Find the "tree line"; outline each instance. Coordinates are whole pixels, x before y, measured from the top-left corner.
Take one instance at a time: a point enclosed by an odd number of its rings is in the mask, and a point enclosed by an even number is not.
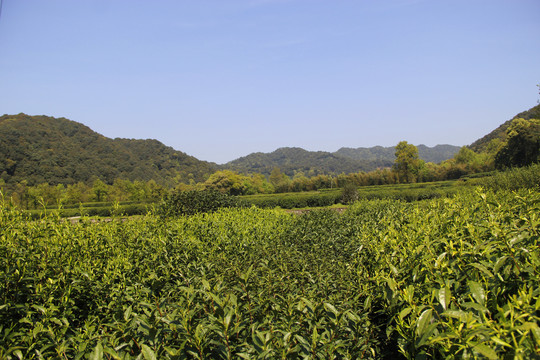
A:
[[[487,172],[497,169],[528,165],[540,161],[540,120],[516,118],[512,121],[506,132],[505,138],[494,138],[487,145],[485,150],[479,153],[463,146],[454,157],[438,164],[423,161],[419,158],[417,147],[402,140],[396,147],[394,166],[367,172],[360,172],[345,174],[324,174],[308,177],[301,171],[296,171],[293,176],[288,176],[276,166],[268,177],[258,173],[252,174],[244,174],[230,170],[219,170],[208,176],[205,181],[196,182],[192,179],[187,183],[179,183],[174,187],[165,187],[154,180],[142,181],[117,178],[111,183],[107,183],[102,179],[95,177],[87,183],[80,182],[68,185],[43,183],[30,187],[25,180],[9,186],[0,178],[0,191],[15,203],[28,209],[54,205],[105,201],[112,202],[151,202],[159,200],[173,189],[178,191],[199,190],[215,190],[230,195],[245,195],[292,192],[313,191],[323,189],[342,188],[349,184],[360,186],[439,181],[459,178],[465,175]]]

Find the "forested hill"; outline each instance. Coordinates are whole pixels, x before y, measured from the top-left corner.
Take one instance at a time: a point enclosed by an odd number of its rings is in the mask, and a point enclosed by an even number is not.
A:
[[[227,163],[223,167],[229,169],[247,173],[261,173],[269,176],[273,168],[278,167],[284,173],[291,176],[300,171],[309,176],[320,174],[337,173],[349,173],[361,171],[370,171],[380,168],[389,167],[393,165],[395,158],[395,148],[377,146],[370,148],[342,148],[333,153],[320,151],[308,151],[301,148],[281,148],[269,153],[254,153]],[[440,162],[450,158],[459,151],[460,147],[449,145],[440,145],[430,148],[424,145],[418,146],[420,158],[428,162]]]
[[[302,172],[307,176],[312,176],[320,174],[339,173],[349,173],[361,171],[367,171],[371,169],[378,168],[376,164],[370,161],[351,159],[328,152],[320,151],[308,151],[301,148],[293,147],[284,147],[276,150],[270,153],[265,153],[259,152],[250,154],[223,165],[224,168],[245,173],[260,173],[268,176],[275,167],[279,168],[285,174],[292,176],[297,172]]]
[[[395,147],[387,147],[377,146],[369,148],[341,148],[333,154],[354,159],[371,161],[372,162],[393,163],[395,159]],[[426,162],[438,163],[451,158],[459,151],[460,147],[452,145],[438,145],[431,147],[422,144],[417,146],[419,155],[420,158]]]
[[[520,113],[504,123],[488,134],[472,143],[469,147],[474,151],[479,152],[483,152],[487,150],[488,145],[491,141],[495,139],[500,139],[502,142],[506,137],[506,132],[508,128],[514,119],[518,118],[522,118],[526,120],[535,119],[540,119],[540,104],[526,111]]]
[[[202,181],[215,170],[217,165],[202,161],[154,140],[111,139],[95,132],[83,124],[63,118],[56,118],[45,116],[31,116],[24,114],[6,115],[0,117],[0,177],[8,184],[27,180],[29,185],[33,185],[45,182],[52,184],[67,184],[79,182],[87,182],[97,177],[110,184],[117,178],[147,181],[151,179],[164,185],[171,185],[175,178],[187,182],[191,178],[196,181]]]

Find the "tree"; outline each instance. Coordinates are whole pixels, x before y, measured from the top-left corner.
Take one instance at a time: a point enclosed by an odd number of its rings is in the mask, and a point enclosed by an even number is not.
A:
[[[349,183],[345,184],[342,190],[342,196],[341,200],[343,204],[351,204],[358,200],[359,195],[358,194],[357,186],[352,183]]]
[[[272,171],[269,177],[269,181],[273,186],[275,190],[275,192],[279,193],[288,191],[290,180],[287,175],[282,173],[280,169],[276,166]]]
[[[517,166],[526,166],[540,161],[540,120],[536,119],[524,120],[526,119],[518,118],[513,120],[507,130],[507,139],[505,143],[495,156],[495,164],[497,168],[501,168]]]
[[[417,147],[412,144],[410,144],[406,141],[402,141],[397,144],[395,154],[396,157],[394,165],[394,169],[398,175],[400,182],[405,182],[407,183],[415,181],[418,170],[420,164],[418,155],[418,151]]]
[[[95,179],[93,183],[92,190],[95,196],[96,201],[99,202],[104,200],[108,193],[108,187],[104,182],[99,179]]]

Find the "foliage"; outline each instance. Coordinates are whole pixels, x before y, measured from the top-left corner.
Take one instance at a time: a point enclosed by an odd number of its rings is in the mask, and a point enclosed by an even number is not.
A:
[[[481,184],[494,190],[515,190],[524,188],[539,189],[540,187],[540,164],[535,164],[527,167],[508,169],[505,171],[498,172],[493,175],[482,180]]]
[[[165,197],[158,206],[157,210],[158,214],[164,217],[175,217],[183,215],[193,215],[199,213],[213,212],[221,208],[228,208],[244,206],[242,202],[237,198],[226,194],[216,190],[191,190],[189,191],[175,191]]]
[[[342,148],[335,152],[309,151],[299,148],[281,148],[269,153],[253,153],[230,162],[224,165],[225,168],[247,173],[260,173],[269,177],[274,168],[278,168],[289,177],[293,177],[299,171],[310,177],[325,174],[351,173],[361,171],[369,172],[380,168],[391,167],[395,159],[395,147],[385,147],[377,146],[370,148]],[[459,148],[451,145],[438,145],[432,148],[420,144],[419,151],[420,158],[426,161],[438,163],[452,157]]]
[[[66,186],[59,184],[55,186],[44,183],[34,186],[28,186],[26,182],[22,182],[16,185],[12,191],[4,193],[6,196],[11,198],[16,204],[26,209],[37,209],[43,207],[67,207],[75,205],[77,207],[82,203],[86,203],[90,201],[94,201],[93,208],[102,201],[111,202],[135,202],[139,203],[144,202],[155,202],[161,200],[167,190],[163,187],[159,185],[152,179],[147,182],[137,181],[132,182],[128,180],[120,179],[116,179],[112,185],[108,185],[96,177],[91,186],[80,182],[76,184],[70,184]]]
[[[358,200],[359,195],[358,194],[358,190],[357,188],[354,184],[350,183],[344,186],[342,190],[341,196],[341,200],[343,204],[351,204]]]
[[[493,146],[493,142],[503,142],[506,138],[507,129],[508,129],[514,119],[521,118],[526,120],[535,119],[540,119],[540,105],[536,105],[528,110],[520,113],[515,116],[511,119],[507,121],[491,132],[480,139],[472,143],[469,147],[474,151],[478,153],[489,151],[489,147]]]
[[[399,177],[400,182],[408,183],[416,181],[417,176],[420,166],[420,162],[418,156],[418,150],[416,146],[407,143],[407,141],[402,141],[397,144],[395,153],[396,159],[394,164],[394,168],[397,173]]]
[[[223,209],[215,212],[163,220],[150,216],[136,220],[70,224],[51,215],[33,222],[4,202],[0,207],[0,357],[7,359],[29,358],[212,359],[248,359],[491,358],[531,359],[540,356],[539,279],[540,193],[532,191],[490,193],[479,190],[449,198],[413,203],[385,200],[356,202],[343,216],[331,211],[315,211],[299,216],[261,209]]]
[[[68,185],[88,181],[96,177],[108,184],[119,178],[143,181],[155,180],[158,184],[171,186],[176,181],[188,182],[189,180],[202,181],[215,169],[215,165],[201,161],[164,145],[156,140],[109,139],[93,131],[82,124],[62,118],[20,114],[0,116],[0,176],[8,185],[26,180],[30,186],[43,183]]]
[[[495,165],[499,168],[511,167],[516,166],[520,167],[529,165],[540,161],[540,119],[534,119],[527,120],[518,118],[513,120],[507,130],[506,141],[502,147],[497,153],[495,157]]]
[[[411,202],[442,197],[450,197],[463,190],[466,183],[459,183],[455,181],[448,181],[444,182],[439,182],[414,184],[379,185],[371,186],[367,186],[356,188],[352,183],[348,187],[356,189],[356,199],[365,200],[373,200],[377,199],[396,200]],[[343,202],[343,189],[328,189],[318,191],[294,193],[270,194],[265,194],[240,197],[248,203],[263,208],[269,208],[280,207],[284,209],[302,208],[309,207],[323,207],[341,203]]]
[[[308,192],[292,193],[270,194],[246,196],[240,197],[247,203],[262,208],[272,208],[279,207],[285,209],[312,207],[324,207],[339,203],[341,200],[341,192],[337,188],[335,191],[323,192]]]

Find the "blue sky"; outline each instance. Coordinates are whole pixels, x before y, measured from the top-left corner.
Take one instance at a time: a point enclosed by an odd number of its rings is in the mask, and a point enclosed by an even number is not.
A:
[[[0,20],[0,115],[21,113],[65,117],[84,124],[107,137],[153,138],[203,160],[223,163],[256,151],[269,152],[284,146],[296,146],[311,150],[335,151],[341,147],[391,146],[402,140],[432,146],[438,144],[468,145],[516,114],[537,104],[540,72],[540,0],[146,0],[4,0]]]

